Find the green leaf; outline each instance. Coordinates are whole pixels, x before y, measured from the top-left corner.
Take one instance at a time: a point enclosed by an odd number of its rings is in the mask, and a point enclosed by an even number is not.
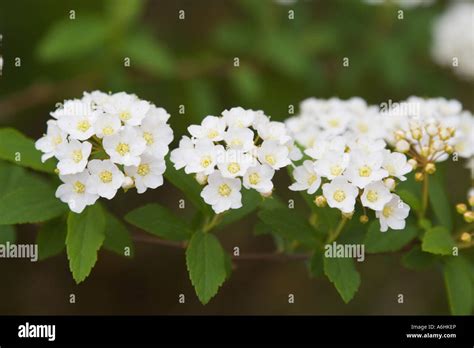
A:
[[[324,257],[324,272],[328,278],[334,285],[345,303],[347,303],[353,298],[359,287],[361,281],[360,276],[354,265],[354,260],[350,258],[330,258]]]
[[[44,185],[39,186],[20,188],[5,195],[0,201],[0,225],[31,223],[46,221],[56,217],[62,214],[67,210],[67,206],[58,200],[55,196],[54,189]]]
[[[26,170],[16,165],[11,164],[4,161],[0,161],[0,181],[3,185],[0,185],[0,198],[6,194],[16,189],[23,184],[22,182],[26,175]]]
[[[399,195],[403,202],[407,203],[413,210],[418,212],[421,211],[421,203],[418,197],[410,191],[406,190],[397,190],[397,194]]]
[[[123,46],[124,53],[128,57],[130,57],[132,66],[137,66],[154,75],[159,77],[166,76],[170,76],[174,70],[174,62],[167,47],[161,43],[149,33],[145,32],[139,32],[128,39],[127,44]]]
[[[157,204],[148,204],[130,212],[125,216],[125,220],[145,231],[165,239],[170,240],[181,241],[189,239],[192,233],[191,229],[186,220],[177,216],[172,212],[166,208]]]
[[[444,255],[452,255],[453,247],[455,247],[455,243],[450,234],[447,228],[443,226],[436,226],[426,232],[423,238],[422,247],[423,251],[435,254]]]
[[[259,205],[262,201],[262,198],[260,194],[254,190],[248,190],[244,189],[242,192],[242,207],[238,209],[233,209],[224,213],[223,217],[218,227],[219,229],[227,225],[235,222],[240,220],[251,213],[256,210]]]
[[[443,184],[443,179],[441,173],[437,172],[433,175],[429,176],[429,198],[430,204],[436,217],[440,224],[446,227],[450,232],[452,229],[452,223],[451,208],[448,197]]]
[[[42,225],[37,236],[36,242],[38,246],[39,259],[42,260],[57,255],[62,252],[65,248],[66,243],[67,227],[66,220],[63,216],[48,222]]]
[[[129,24],[137,19],[140,15],[144,6],[145,1],[139,0],[108,0],[105,2],[106,8],[106,12],[112,23],[117,26],[123,27]]]
[[[106,224],[105,233],[104,248],[108,250],[116,253],[122,256],[133,257],[134,255],[134,246],[129,232],[126,227],[121,221],[111,214],[107,212],[106,217]]]
[[[408,226],[402,230],[394,230],[390,229],[385,232],[381,232],[378,220],[374,220],[370,225],[364,240],[366,252],[370,253],[393,252],[399,250],[415,238],[417,234],[417,229],[413,226]]]
[[[316,232],[310,224],[299,214],[292,210],[285,208],[279,208],[281,209],[263,210],[258,214],[260,218],[264,223],[272,228],[272,232],[284,238],[291,240],[295,240],[309,247],[315,247],[321,244],[316,237]]]
[[[14,226],[10,225],[0,225],[0,244],[4,244],[8,242],[13,244],[16,240],[16,232]]]
[[[401,262],[403,266],[409,269],[414,270],[423,270],[433,265],[437,259],[437,257],[430,253],[423,252],[420,246],[416,246],[402,256]]]
[[[41,152],[35,149],[35,146],[33,141],[16,130],[11,128],[0,128],[0,159],[9,161],[21,166],[27,167],[43,172],[54,173],[55,165],[51,160],[44,163],[41,162]]]
[[[311,257],[308,263],[308,269],[311,277],[319,277],[323,275],[324,273],[324,255],[322,251],[316,251]]]
[[[105,239],[105,233],[106,219],[102,207],[98,204],[86,208],[81,214],[69,213],[67,235],[66,239],[67,253],[69,261],[69,266],[76,283],[80,283],[89,275],[97,260],[97,254]]]
[[[454,315],[469,315],[472,313],[473,299],[473,293],[474,289],[470,274],[471,270],[468,262],[460,256],[448,257],[443,266],[443,271],[448,300],[451,312]]]
[[[176,170],[173,164],[167,156],[167,169],[164,175],[167,180],[176,187],[181,190],[192,203],[192,204],[206,215],[211,216],[214,214],[212,208],[206,204],[200,195],[203,187],[197,183],[193,176],[185,173],[184,170]]]
[[[228,272],[228,260],[226,260],[226,255],[221,245],[215,236],[211,234],[198,231],[193,236],[186,251],[186,259],[187,267],[191,281],[195,289],[197,295],[202,304],[208,303],[211,298],[215,296],[219,288],[226,279]]]
[[[44,36],[38,47],[38,55],[41,60],[45,62],[54,62],[72,58],[77,59],[88,55],[96,50],[101,48],[107,36],[107,28],[106,23],[102,18],[90,15],[78,15],[75,20],[66,19],[55,23]]]

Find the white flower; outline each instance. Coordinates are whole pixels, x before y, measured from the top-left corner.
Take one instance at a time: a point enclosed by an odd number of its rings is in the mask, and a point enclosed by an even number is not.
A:
[[[402,181],[406,181],[406,177],[404,175],[412,171],[413,167],[409,164],[408,164],[406,156],[403,154],[395,152],[386,151],[384,155],[383,164],[382,163],[383,168],[387,171],[389,176],[395,177]]]
[[[378,181],[369,184],[366,186],[361,196],[361,201],[364,206],[376,211],[379,211],[383,209],[384,205],[390,201],[392,197],[392,194],[388,188],[384,184],[382,181]]]
[[[241,190],[241,182],[239,179],[231,178],[223,178],[217,171],[208,176],[208,184],[201,193],[201,196],[207,204],[211,205],[216,214],[218,214],[229,209],[237,209],[242,207],[240,188]]]
[[[311,147],[306,149],[304,152],[309,156],[315,159],[321,159],[329,153],[329,155],[336,153],[340,154],[344,152],[346,145],[346,139],[342,136],[329,137],[321,134],[319,138],[314,140]]]
[[[344,174],[347,179],[360,188],[363,188],[372,182],[380,180],[388,176],[388,172],[384,169],[381,168],[383,157],[382,152],[375,152],[369,155],[358,151],[352,151],[350,163]]]
[[[229,128],[245,128],[251,126],[254,120],[255,116],[255,111],[251,110],[246,110],[241,107],[236,107],[229,109],[222,112],[223,117],[225,121]]]
[[[144,193],[148,188],[155,189],[163,184],[163,174],[166,169],[165,161],[162,159],[158,159],[150,155],[144,154],[141,159],[140,165],[136,166],[125,166],[125,172],[128,176],[133,178],[136,187],[139,194]]]
[[[226,131],[224,135],[224,139],[226,144],[229,148],[237,149],[247,151],[251,150],[254,146],[254,133],[251,129],[247,128],[231,128]]]
[[[119,118],[116,116],[108,114],[103,114],[98,117],[94,125],[95,133],[96,137],[102,138],[106,136],[110,136],[116,134],[120,130],[122,126]]]
[[[261,165],[257,165],[249,168],[243,177],[243,183],[244,187],[248,189],[252,188],[263,194],[269,193],[273,190],[273,186],[272,179],[274,175],[275,171],[269,166],[265,164]]]
[[[323,158],[315,162],[315,170],[319,175],[327,178],[331,180],[342,175],[346,169],[349,163],[350,158],[349,154],[345,153],[334,153],[328,152]]]
[[[254,158],[249,154],[239,150],[230,149],[221,154],[221,155],[218,159],[217,164],[222,176],[225,177],[231,178],[244,175],[249,167],[255,164]]]
[[[329,206],[333,208],[337,208],[345,213],[351,213],[354,209],[355,204],[355,200],[358,194],[358,189],[353,185],[347,182],[347,180],[341,177],[337,177],[330,182],[325,184],[322,186],[323,194],[326,199]]]
[[[279,142],[280,144],[284,144],[291,140],[291,137],[287,133],[286,127],[284,123],[275,121],[271,121],[263,124],[257,128],[258,133],[261,139],[266,140],[273,140]]]
[[[58,120],[58,125],[64,132],[68,133],[70,138],[80,140],[86,140],[95,134],[94,125],[100,112],[91,110],[89,105],[80,101],[74,101],[74,103],[66,103],[62,116]]]
[[[86,102],[90,102],[93,106],[93,107],[97,107],[101,108],[110,101],[111,95],[97,90],[96,91],[90,92],[84,92],[83,94],[84,96],[82,100]]]
[[[289,155],[288,155],[291,161],[298,161],[302,159],[303,157],[303,155],[301,151],[295,144],[293,140],[289,140],[285,145],[288,149],[289,151]]]
[[[74,174],[82,172],[85,168],[87,164],[88,158],[91,152],[92,146],[89,142],[85,142],[81,143],[80,141],[74,139],[70,141],[61,143],[59,147],[58,145],[56,156],[59,161],[57,165],[60,174],[63,175]]]
[[[35,148],[43,152],[44,153],[41,158],[42,162],[44,162],[48,159],[56,155],[57,150],[58,146],[67,141],[66,138],[67,134],[58,127],[57,122],[53,120],[49,120],[47,123],[47,133],[43,137],[36,141]]]
[[[174,167],[178,170],[188,165],[191,161],[194,155],[194,143],[192,139],[184,135],[180,140],[178,148],[171,151],[170,156],[170,160],[174,163]]]
[[[141,135],[146,143],[146,152],[158,158],[163,158],[168,153],[169,149],[168,145],[172,142],[173,138],[173,132],[170,126],[163,119],[159,114],[155,113],[149,113],[145,119],[144,119],[140,128]]]
[[[146,149],[146,142],[134,128],[126,127],[123,130],[116,134],[103,138],[103,145],[106,152],[110,157],[111,160],[116,163],[131,166],[138,166],[140,163],[140,157]]]
[[[146,101],[138,99],[135,95],[132,95],[122,92],[115,94],[111,96],[109,102],[104,105],[104,110],[108,113],[117,116],[125,124],[131,126],[136,126],[140,125],[142,121],[145,117],[147,113],[150,109],[150,103]]]
[[[89,205],[93,205],[99,197],[99,195],[90,193],[87,190],[87,184],[90,174],[86,171],[80,173],[71,175],[60,175],[59,177],[64,184],[61,184],[56,191],[56,197],[60,199],[63,202],[68,204],[71,211],[76,213],[80,213]]]
[[[343,109],[338,110],[333,110],[329,113],[322,113],[320,117],[320,124],[322,128],[330,134],[342,134],[346,130],[351,119],[351,114]]]
[[[90,173],[87,183],[87,191],[93,194],[97,194],[102,197],[106,198],[110,200],[116,195],[117,191],[123,184],[125,176],[113,162],[109,160],[91,160],[88,165],[88,169]]]
[[[214,141],[219,141],[223,140],[223,138],[226,126],[226,123],[224,119],[219,117],[213,116],[206,116],[203,120],[200,125],[192,125],[188,127],[189,133],[194,137],[199,139],[204,138]]]
[[[405,219],[409,216],[410,207],[402,201],[398,195],[392,193],[392,198],[388,203],[384,205],[383,209],[375,213],[377,218],[379,218],[381,228],[381,232],[387,231],[389,227],[394,230],[400,230],[404,229],[406,224]]]
[[[192,173],[201,173],[207,175],[211,174],[215,169],[216,164],[218,159],[225,151],[223,145],[215,145],[212,141],[203,138],[203,139],[197,141],[192,156],[190,156],[189,161],[185,168],[185,171],[187,174]]]
[[[263,164],[267,164],[276,170],[286,166],[290,164],[291,162],[288,156],[289,155],[289,151],[287,147],[283,145],[280,145],[278,142],[271,140],[267,141],[264,141],[259,149],[258,148],[257,154],[259,161]]]
[[[314,165],[313,161],[305,160],[301,166],[297,166],[293,171],[293,175],[296,181],[288,188],[293,191],[307,191],[308,194],[314,194],[319,187],[321,183],[321,179],[314,169]]]

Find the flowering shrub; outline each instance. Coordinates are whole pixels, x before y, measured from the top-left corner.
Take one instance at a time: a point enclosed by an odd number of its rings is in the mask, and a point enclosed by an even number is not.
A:
[[[90,274],[102,247],[127,257],[133,256],[133,241],[143,241],[139,235],[130,235],[122,219],[113,216],[99,198],[112,199],[120,188],[127,190],[135,188],[139,194],[163,185],[163,176],[183,193],[194,208],[192,219],[186,219],[157,203],[147,204],[126,213],[124,220],[135,227],[154,236],[150,241],[186,249],[186,263],[191,281],[201,302],[206,304],[232,272],[232,263],[246,257],[237,246],[230,255],[214,233],[256,211],[258,218],[254,233],[271,235],[277,246],[277,252],[264,255],[266,259],[306,259],[310,275],[316,277],[326,276],[334,285],[344,301],[350,302],[362,282],[352,256],[338,256],[337,246],[360,246],[362,251],[356,260],[365,261],[365,254],[403,252],[401,263],[408,268],[417,270],[437,263],[443,271],[452,313],[469,314],[472,310],[472,265],[465,252],[474,246],[473,188],[469,191],[467,200],[455,206],[464,221],[461,225],[453,218],[443,182],[443,161],[465,158],[471,166],[473,154],[474,117],[455,100],[411,98],[407,101],[379,107],[369,105],[361,98],[323,100],[312,98],[302,101],[299,114],[281,122],[273,121],[261,111],[248,110],[238,107],[223,111],[221,116],[206,116],[199,125],[188,126],[189,136],[182,136],[178,146],[168,155],[168,148],[174,136],[168,122],[170,116],[165,110],[127,93],[106,94],[98,91],[84,94],[83,98],[66,101],[51,113],[46,134],[35,143],[13,129],[0,129],[0,159],[58,177],[63,183],[57,188],[49,181],[15,165],[0,162],[0,173],[7,184],[0,192],[0,228],[23,223],[42,223],[38,239],[41,259],[54,255],[66,248],[70,269],[76,282],[81,282]],[[308,206],[279,198],[279,191],[287,189],[276,184],[274,174],[285,167],[291,175],[290,193],[297,190]]]

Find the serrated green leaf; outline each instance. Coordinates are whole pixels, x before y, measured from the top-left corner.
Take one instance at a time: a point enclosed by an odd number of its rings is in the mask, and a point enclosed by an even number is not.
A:
[[[423,238],[422,245],[422,250],[430,253],[442,255],[452,255],[453,249],[455,243],[448,230],[443,226],[436,226],[425,233]]]
[[[10,225],[0,225],[0,244],[4,244],[8,242],[13,244],[16,240],[16,232],[14,226]]]
[[[34,141],[32,140],[16,130],[11,128],[0,128],[0,159],[8,161],[20,166],[28,167],[43,172],[53,173],[55,168],[53,161],[48,161],[44,163],[41,162],[41,152],[35,149]]]
[[[280,209],[263,210],[258,214],[261,220],[267,225],[271,227],[272,232],[284,238],[297,241],[306,246],[313,247],[320,245],[320,243],[317,238],[317,233],[309,223],[301,216],[296,211],[283,208],[278,208]]]
[[[360,276],[354,265],[354,260],[351,258],[330,258],[324,257],[324,272],[328,278],[334,285],[345,303],[347,303],[353,298],[359,287],[361,281]]]
[[[67,224],[68,226],[66,241],[66,246],[70,269],[76,283],[80,283],[89,275],[97,260],[98,251],[104,242],[106,221],[103,210],[99,204],[95,204],[86,208],[81,214],[69,213]]]
[[[89,15],[79,15],[75,20],[66,19],[55,23],[43,37],[38,47],[38,55],[41,60],[45,62],[53,62],[72,58],[77,59],[86,56],[96,50],[101,48],[107,36],[107,29],[106,22],[100,17]]]
[[[401,262],[403,266],[409,269],[414,270],[423,270],[431,266],[435,263],[437,257],[430,253],[424,252],[422,251],[420,246],[416,246],[402,256]]]
[[[38,246],[39,259],[42,260],[60,254],[65,248],[66,244],[67,226],[65,217],[60,217],[47,222],[41,226],[37,236],[36,242]]]
[[[417,234],[417,229],[413,226],[408,226],[402,230],[394,230],[390,229],[385,232],[381,232],[378,220],[374,220],[370,225],[364,240],[365,247],[366,252],[370,253],[391,252],[397,251],[414,239]]]
[[[149,204],[136,209],[130,212],[125,216],[125,220],[130,223],[149,233],[153,234],[165,239],[170,240],[181,241],[189,239],[192,233],[189,225],[186,220],[177,216],[170,210],[158,204]]]
[[[233,209],[224,213],[223,217],[221,221],[218,226],[219,229],[227,225],[235,222],[240,220],[246,216],[254,212],[262,201],[262,197],[259,193],[254,190],[248,190],[244,189],[242,192],[242,207],[238,209]]]
[[[215,236],[211,234],[198,231],[193,235],[186,251],[186,259],[187,267],[191,281],[195,289],[197,295],[202,304],[208,303],[211,298],[215,296],[219,288],[226,279],[228,272],[229,264],[224,251],[221,245]]]
[[[201,185],[199,185],[192,175],[188,175],[182,170],[176,170],[173,164],[167,156],[167,169],[164,175],[167,180],[168,181],[184,193],[194,206],[208,216],[212,216],[214,214],[212,208],[206,204],[200,195],[203,188]]]
[[[460,256],[454,256],[447,258],[443,266],[443,271],[448,300],[451,312],[454,315],[470,315],[472,312],[473,302],[473,296],[472,292],[474,291],[473,285],[470,274],[471,270],[467,261]]]
[[[430,204],[435,215],[440,224],[446,227],[450,232],[452,229],[452,219],[450,202],[449,200],[443,184],[443,178],[441,172],[437,172],[433,175],[429,176],[429,198]]]
[[[158,77],[169,76],[174,72],[174,62],[167,47],[161,43],[148,32],[139,32],[128,38],[127,45],[123,45],[124,53],[127,57],[130,57],[132,66],[137,66],[150,73]]]
[[[0,201],[0,225],[31,223],[41,222],[46,221],[61,215],[67,210],[67,206],[59,201],[55,196],[54,191],[51,187],[44,185],[39,185],[30,187],[22,188],[13,191],[5,195]]]
[[[107,212],[106,217],[105,239],[103,245],[105,249],[116,253],[121,256],[132,257],[134,256],[134,246],[129,232],[126,227],[121,221],[111,214]],[[126,253],[128,250],[128,254]]]

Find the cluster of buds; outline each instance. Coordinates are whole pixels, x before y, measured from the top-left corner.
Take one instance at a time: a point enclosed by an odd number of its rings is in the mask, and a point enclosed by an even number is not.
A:
[[[474,188],[471,188],[468,193],[468,205],[464,203],[460,203],[456,205],[456,210],[459,214],[463,215],[464,220],[468,223],[473,223],[474,221]],[[469,204],[470,210],[468,207]]]

